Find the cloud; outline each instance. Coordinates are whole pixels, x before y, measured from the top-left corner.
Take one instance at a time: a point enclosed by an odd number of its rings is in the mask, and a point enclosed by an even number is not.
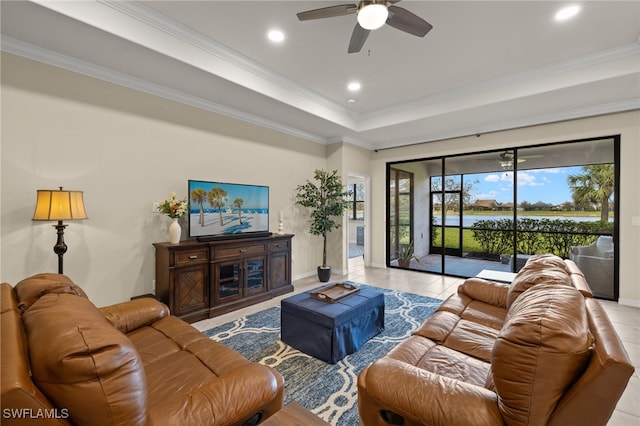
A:
[[[532,174],[525,172],[518,172],[518,186],[539,186],[544,185],[544,182],[541,182],[537,181],[536,176]]]
[[[485,182],[491,183],[502,182],[512,182],[512,173],[510,172],[505,172],[501,174],[490,174],[486,176],[483,180]]]

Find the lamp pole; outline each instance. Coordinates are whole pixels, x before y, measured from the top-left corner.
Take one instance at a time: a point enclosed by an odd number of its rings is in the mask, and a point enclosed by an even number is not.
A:
[[[57,225],[52,225],[57,231],[57,241],[53,248],[54,252],[58,255],[58,273],[63,275],[63,256],[67,250],[67,246],[64,241],[64,230],[67,225],[64,225],[62,220],[59,220]]]

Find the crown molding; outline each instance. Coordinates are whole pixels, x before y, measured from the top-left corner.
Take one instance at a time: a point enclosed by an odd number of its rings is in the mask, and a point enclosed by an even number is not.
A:
[[[373,144],[346,135],[327,138],[269,120],[175,90],[140,79],[100,66],[20,41],[3,35],[1,47],[3,51],[50,65],[150,94],[263,127],[319,144],[325,145],[345,142],[367,149],[385,149],[468,136],[480,133],[487,133],[549,123],[640,109],[640,100],[636,99],[620,102],[593,106],[554,113],[529,117],[523,119],[496,123],[486,126],[462,129],[430,135],[428,138],[395,140],[380,144]]]
[[[367,149],[373,149],[372,144],[369,143],[357,138],[350,137],[350,136],[341,135],[333,137],[327,139],[327,145],[342,143],[346,143]]]
[[[454,131],[432,134],[429,138],[397,140],[381,144],[370,145],[370,149],[376,150],[381,149],[388,149],[458,138],[510,130],[521,128],[587,118],[636,110],[640,111],[640,99],[629,99],[629,100],[585,107],[528,117],[520,119],[499,122],[484,126],[461,129]]]
[[[204,99],[137,78],[100,66],[65,55],[61,54],[8,37],[3,36],[1,42],[2,51],[57,67],[111,83],[170,100],[259,126],[297,137],[316,143],[327,145],[327,138],[288,126]]]
[[[549,92],[612,77],[627,75],[640,75],[636,62],[640,57],[640,37],[632,43],[592,54],[570,59],[443,92],[395,106],[359,114],[279,74],[176,21],[169,18],[137,2],[126,2],[110,0],[91,0],[79,2],[53,2],[45,0],[33,0],[36,4],[186,64],[232,82],[290,107],[322,119],[346,129],[345,133],[329,138],[270,120],[107,68],[6,37],[2,37],[2,50],[58,67],[188,105],[324,145],[344,142],[368,149],[379,149],[458,137],[624,111],[638,108],[638,101],[624,101],[610,104],[593,106],[500,122],[495,122],[476,128],[454,129],[430,135],[427,125],[424,137],[384,141],[379,145],[357,138],[366,132],[402,124],[428,122],[446,114],[456,114],[475,107],[487,107],[500,102],[508,102],[538,93]]]
[[[179,61],[239,85],[305,112],[352,130],[357,126],[358,114],[327,98],[298,84],[196,32],[190,28],[168,18],[138,3],[106,0],[89,0],[74,2],[53,2],[45,0],[32,0],[36,4]]]
[[[590,79],[603,79],[604,72],[610,76],[635,73],[640,74],[637,63],[640,58],[640,44],[635,42],[592,54],[570,59],[474,84],[434,94],[428,97],[363,114],[360,120],[359,130],[363,131],[422,119],[475,106],[479,106],[500,101],[505,101],[531,94],[555,90],[559,88],[579,85]],[[627,60],[624,64],[610,67],[610,69],[598,68],[608,64],[620,63]],[[593,77],[588,70],[598,70]]]
[[[312,102],[333,110],[338,114],[342,114],[354,120],[358,119],[358,114],[331,100],[293,81],[249,58],[195,31],[191,28],[167,17],[139,3],[108,0],[96,0],[103,4],[174,37],[182,40],[210,54],[261,78],[269,81],[289,91],[304,97]]]

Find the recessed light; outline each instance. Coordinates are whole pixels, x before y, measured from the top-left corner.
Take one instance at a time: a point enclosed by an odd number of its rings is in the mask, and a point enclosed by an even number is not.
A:
[[[555,18],[555,19],[560,21],[569,19],[577,15],[581,8],[577,5],[572,5],[561,9],[556,13]]]
[[[268,38],[273,42],[274,42],[278,43],[283,41],[285,37],[283,32],[279,30],[270,30],[268,33]]]
[[[357,91],[361,89],[361,85],[359,82],[355,81],[354,82],[350,82],[347,87],[349,91]]]

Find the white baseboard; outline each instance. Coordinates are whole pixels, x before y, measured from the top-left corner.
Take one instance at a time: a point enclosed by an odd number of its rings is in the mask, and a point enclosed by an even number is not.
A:
[[[640,301],[633,299],[618,299],[618,304],[621,305],[633,307],[638,308],[640,308]]]
[[[292,281],[296,281],[302,279],[312,276],[316,275],[318,273],[315,271],[312,271],[301,274],[295,275],[292,277]]]

